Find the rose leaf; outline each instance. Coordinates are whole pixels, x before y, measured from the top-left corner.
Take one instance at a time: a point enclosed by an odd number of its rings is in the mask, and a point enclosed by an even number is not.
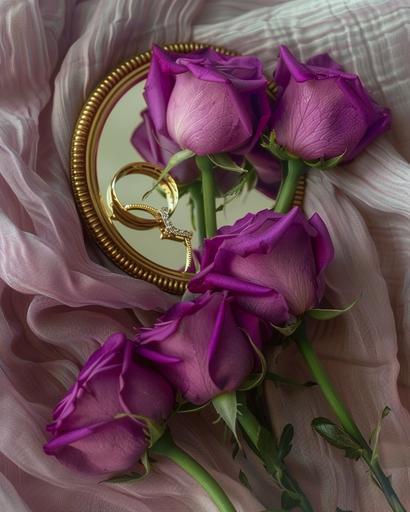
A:
[[[330,444],[345,451],[345,457],[357,460],[363,455],[363,448],[340,426],[323,417],[318,417],[313,420],[311,425],[314,430]]]

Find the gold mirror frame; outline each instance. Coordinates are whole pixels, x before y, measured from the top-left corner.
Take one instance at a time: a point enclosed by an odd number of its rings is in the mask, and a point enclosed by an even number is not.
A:
[[[153,283],[165,291],[175,294],[183,294],[192,274],[172,269],[153,262],[144,256],[126,242],[113,225],[106,211],[101,197],[104,192],[99,190],[97,175],[97,162],[98,142],[106,120],[119,99],[137,83],[145,79],[148,73],[152,52],[148,51],[137,55],[121,64],[104,78],[90,95],[81,111],[74,130],[71,149],[71,180],[77,207],[89,231],[103,252],[121,269],[132,276]],[[224,48],[200,43],[177,43],[164,46],[166,50],[182,53],[187,53],[204,48],[209,47],[224,55],[236,55],[237,53]],[[304,180],[300,181],[294,204],[302,205],[304,192]],[[273,83],[268,87],[273,94],[275,87]]]

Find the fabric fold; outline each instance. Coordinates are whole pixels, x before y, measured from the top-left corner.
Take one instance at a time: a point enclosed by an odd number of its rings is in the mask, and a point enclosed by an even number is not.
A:
[[[271,77],[280,44],[285,44],[304,62],[312,55],[329,52],[347,71],[357,73],[380,104],[391,107],[393,123],[391,133],[371,145],[353,163],[328,172],[308,171],[305,208],[309,217],[317,211],[331,231],[336,257],[327,274],[327,299],[337,308],[361,297],[355,308],[344,317],[312,327],[312,338],[334,381],[366,435],[371,433],[384,406],[393,410],[383,423],[380,441],[381,460],[405,506],[410,508],[409,476],[410,460],[410,346],[408,297],[410,150],[410,108],[408,44],[409,0],[322,0],[318,2],[257,0],[175,0],[169,3],[140,0],[80,0],[4,0],[0,5],[0,373],[0,399],[0,509],[5,512],[162,512],[214,512],[214,506],[200,488],[171,463],[162,459],[150,479],[128,486],[103,485],[66,469],[41,451],[53,407],[74,381],[80,366],[111,332],[122,330],[131,336],[140,325],[139,319],[151,320],[177,300],[149,284],[108,268],[94,243],[84,235],[69,184],[69,152],[74,123],[87,96],[102,77],[121,62],[152,45],[194,40],[223,46],[261,59]],[[370,512],[384,508],[383,497],[371,483],[362,465],[348,461],[313,435],[309,423],[315,417],[331,415],[317,388],[296,389],[268,387],[272,423],[278,433],[286,423],[294,424],[296,437],[287,463],[318,511],[342,509]],[[238,512],[256,512],[280,505],[280,495],[251,456],[234,462],[219,426],[212,426],[210,418],[185,416],[171,425],[177,441],[209,469],[229,494]],[[310,378],[291,346],[269,362],[273,371],[298,380]],[[256,498],[237,480],[240,467],[250,476]]]

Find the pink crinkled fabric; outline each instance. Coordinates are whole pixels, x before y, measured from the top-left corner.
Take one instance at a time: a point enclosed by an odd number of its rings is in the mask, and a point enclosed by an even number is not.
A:
[[[69,178],[69,149],[73,127],[80,108],[96,83],[119,62],[157,43],[196,40],[224,46],[261,57],[268,69],[273,69],[279,43],[286,44],[302,59],[327,50],[350,70],[359,73],[380,104],[390,106],[393,116],[392,132],[375,143],[350,165],[326,173],[313,171],[309,174],[305,205],[308,214],[318,211],[329,227],[337,255],[327,274],[328,298],[337,307],[362,297],[357,306],[345,317],[318,325],[312,333],[319,353],[364,433],[370,434],[385,404],[393,410],[384,422],[381,437],[381,459],[406,507],[410,507],[410,337],[409,333],[410,187],[410,87],[409,38],[410,8],[408,0],[256,0],[174,0],[170,1],[122,0],[3,0],[0,4],[0,466],[0,511],[11,512],[212,512],[217,510],[202,490],[170,462],[161,461],[147,481],[130,485],[108,485],[69,471],[42,451],[51,409],[74,379],[82,362],[113,330],[130,332],[176,300],[146,282],[135,280],[108,266],[96,247],[85,237],[71,194]],[[357,512],[380,512],[388,508],[361,463],[354,463],[324,443],[311,431],[310,422],[315,416],[332,416],[318,389],[271,388],[267,388],[272,420],[277,432],[289,421],[295,426],[296,438],[288,463],[319,512],[335,511],[336,506]],[[252,456],[234,462],[218,428],[198,417],[185,417],[172,425],[177,440],[218,478],[240,512],[260,512],[268,506],[278,506],[280,496]],[[291,347],[270,364],[278,371],[298,379],[308,378],[302,362]],[[256,498],[237,481],[240,465],[249,476]]]

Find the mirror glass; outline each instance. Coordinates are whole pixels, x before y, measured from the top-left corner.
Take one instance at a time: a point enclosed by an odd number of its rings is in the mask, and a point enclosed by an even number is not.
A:
[[[100,196],[108,212],[107,191],[114,173],[124,166],[132,162],[145,161],[130,141],[137,126],[142,122],[141,114],[146,108],[143,92],[145,84],[145,79],[132,85],[116,102],[105,121],[97,144],[96,171]],[[142,255],[156,264],[176,270],[183,270],[185,262],[185,245],[171,240],[161,239],[158,227],[142,230],[129,227],[114,219],[112,223],[126,242]],[[142,175],[130,175],[118,181],[116,188],[118,197],[123,204],[145,202],[157,208],[167,205],[166,199],[156,190],[150,196],[143,200],[142,195],[152,187],[153,179]],[[230,224],[249,212],[256,212],[264,208],[272,208],[272,199],[254,189],[243,193],[227,204],[217,214],[218,226]],[[181,195],[172,217],[172,224],[178,228],[193,231],[193,249],[197,247],[198,243],[196,233],[191,221],[192,217],[189,192]],[[138,217],[153,218],[147,213],[138,211]],[[232,171],[220,171],[231,174],[226,179],[237,179]],[[223,207],[224,199],[217,199],[217,206]]]

